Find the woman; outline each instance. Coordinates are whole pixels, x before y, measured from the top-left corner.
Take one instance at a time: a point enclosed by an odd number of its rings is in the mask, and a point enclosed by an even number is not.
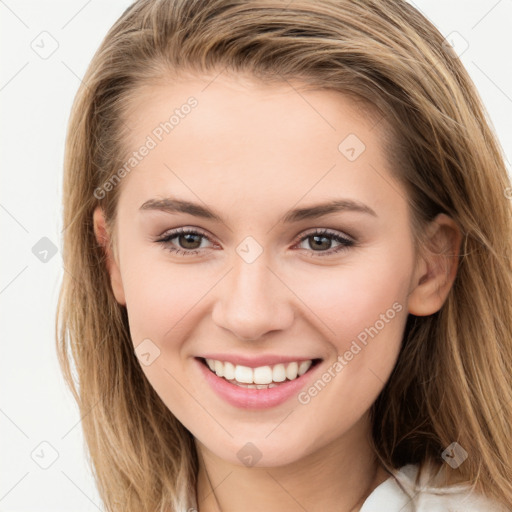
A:
[[[206,0],[136,1],[114,25],[94,57],[76,98],[69,126],[64,181],[64,277],[58,311],[58,349],[62,367],[83,413],[83,428],[99,489],[108,511],[344,510],[506,510],[512,502],[512,457],[508,448],[511,422],[512,301],[510,181],[494,134],[486,122],[484,109],[463,66],[432,24],[405,2],[322,0],[293,2]],[[76,364],[76,383],[71,375],[71,360]]]

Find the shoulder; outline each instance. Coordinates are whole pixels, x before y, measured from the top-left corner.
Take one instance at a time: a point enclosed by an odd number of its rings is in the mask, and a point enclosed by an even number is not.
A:
[[[416,485],[416,479],[419,467],[413,464],[404,466],[395,472],[392,476],[382,483],[372,492],[363,505],[359,512],[380,512],[384,510],[388,512],[507,512],[507,509],[482,495],[475,492],[466,484],[451,485],[437,488],[434,484],[437,475],[426,470],[422,473],[420,481]]]

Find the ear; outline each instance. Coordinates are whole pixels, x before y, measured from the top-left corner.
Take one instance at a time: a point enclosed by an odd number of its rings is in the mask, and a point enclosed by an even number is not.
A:
[[[440,310],[454,282],[457,272],[460,247],[462,235],[456,223],[448,216],[444,214],[439,214],[428,227],[428,247],[427,254],[418,260],[412,282],[412,290],[409,295],[408,302],[408,312],[417,316],[428,316]]]
[[[121,275],[118,262],[112,249],[111,242],[102,208],[99,205],[94,211],[93,217],[94,231],[96,239],[99,245],[103,247],[106,259],[106,263],[107,269],[110,275],[112,289],[115,297],[118,303],[125,306],[126,302],[124,292]]]

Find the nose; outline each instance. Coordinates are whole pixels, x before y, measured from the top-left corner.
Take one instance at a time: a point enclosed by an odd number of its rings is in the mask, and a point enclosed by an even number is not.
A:
[[[292,293],[272,269],[268,266],[265,258],[261,256],[254,262],[248,263],[237,256],[234,259],[234,267],[217,287],[219,295],[212,310],[212,318],[215,324],[224,329],[231,331],[236,337],[245,341],[252,341],[260,339],[266,334],[273,331],[285,330],[292,324],[294,316],[293,307],[291,301]]]

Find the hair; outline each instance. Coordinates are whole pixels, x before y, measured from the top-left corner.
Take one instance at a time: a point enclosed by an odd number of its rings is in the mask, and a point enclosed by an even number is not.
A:
[[[371,409],[372,441],[376,455],[389,471],[408,464],[443,466],[442,451],[455,440],[470,454],[458,470],[462,480],[500,503],[512,504],[511,402],[512,378],[512,208],[506,192],[511,184],[497,138],[469,75],[437,29],[412,6],[401,0],[297,0],[293,2],[238,0],[138,0],[129,7],[109,31],[92,60],[76,96],[68,126],[63,181],[63,278],[56,316],[58,360],[80,410],[84,435],[100,497],[109,511],[184,511],[193,505],[199,459],[190,433],[174,416],[147,381],[132,347],[126,307],[117,303],[111,287],[104,247],[94,238],[93,211],[100,204],[111,229],[122,183],[99,199],[95,191],[114,176],[125,160],[126,115],[131,101],[144,86],[172,82],[183,73],[212,74],[221,70],[246,75],[269,84],[295,80],[322,90],[332,90],[353,96],[372,109],[392,135],[385,151],[394,174],[407,191],[415,245],[427,251],[426,227],[440,212],[451,216],[464,235],[455,280],[440,310],[429,316],[408,316],[398,359],[390,378]]]

